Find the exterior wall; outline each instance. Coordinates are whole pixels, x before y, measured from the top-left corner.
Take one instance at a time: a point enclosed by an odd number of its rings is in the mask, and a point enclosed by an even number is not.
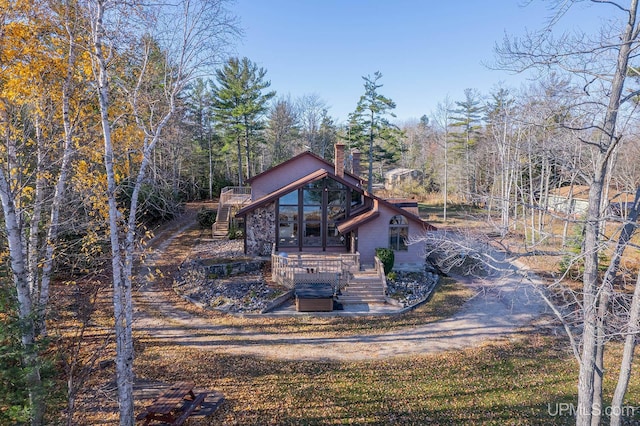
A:
[[[389,244],[389,222],[397,213],[380,205],[380,216],[374,220],[359,227],[358,230],[358,251],[360,254],[361,264],[370,265],[374,264],[375,249],[381,247],[388,248]],[[410,244],[407,251],[394,251],[395,259],[395,265],[399,267],[406,267],[415,266],[421,268],[424,264],[424,244]],[[426,232],[421,225],[409,220],[409,238],[420,236]]]
[[[562,196],[554,195],[549,195],[549,205],[552,210],[563,213],[568,214],[583,214],[587,212],[588,206],[588,200],[581,199],[577,198],[570,199],[566,197]]]
[[[284,167],[277,167],[256,178],[251,182],[252,194],[252,202],[263,197],[280,188],[306,176],[320,169],[324,169],[330,172],[334,172],[333,168],[321,160],[310,155],[301,157]],[[349,182],[357,186],[358,182],[350,176],[346,175],[342,178]]]
[[[423,172],[413,169],[395,169],[390,171],[385,174],[385,189],[393,189],[404,185],[411,184],[422,184],[424,180]]]
[[[272,246],[276,239],[275,203],[269,203],[264,207],[258,208],[248,213],[246,217],[245,228],[245,245],[247,254],[255,256],[269,256],[271,253]]]

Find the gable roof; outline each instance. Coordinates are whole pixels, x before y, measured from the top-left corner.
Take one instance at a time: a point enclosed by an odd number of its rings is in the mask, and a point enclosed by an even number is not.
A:
[[[563,198],[569,198],[570,194],[573,199],[582,199],[584,200],[588,199],[589,191],[589,186],[583,185],[575,185],[571,186],[566,186],[554,189],[549,191],[550,195],[554,195]]]
[[[425,228],[425,230],[433,231],[437,230],[437,228],[424,220],[417,215],[394,204],[386,200],[371,194],[368,195],[372,197],[384,206],[390,209],[398,214],[402,215],[409,220],[422,224]]]
[[[288,184],[283,187],[264,196],[241,209],[235,216],[243,216],[259,207],[275,200],[286,194],[307,184],[321,179],[325,177],[329,177],[338,182],[353,189],[360,190],[361,189],[336,175],[333,173],[325,169],[320,169],[309,174],[302,178]]]
[[[341,233],[346,233],[377,218],[380,214],[380,206],[391,210],[395,213],[403,216],[409,220],[422,226],[429,231],[434,231],[438,229],[432,225],[413,213],[385,200],[367,192],[365,192],[365,197],[369,197],[374,201],[371,205],[356,212],[350,217],[341,222],[337,225],[338,229]]]
[[[372,205],[368,206],[357,211],[350,217],[344,220],[337,224],[338,231],[343,234],[344,234],[378,217],[380,213],[379,212],[379,205],[378,201],[374,199]]]
[[[398,214],[405,216],[409,220],[424,226],[426,230],[436,230],[435,227],[422,219],[417,215],[389,201],[385,200],[338,176],[334,172],[333,164],[329,162],[309,151],[306,151],[266,171],[247,180],[247,183],[265,175],[270,171],[277,168],[286,167],[292,162],[300,158],[308,155],[321,161],[327,165],[329,170],[322,168],[317,170],[270,193],[258,199],[241,209],[235,216],[244,216],[248,213],[264,205],[274,201],[284,195],[309,183],[328,177],[346,186],[363,193],[364,197],[373,201],[356,211],[352,212],[352,215],[337,225],[340,232],[347,232],[356,228],[376,218],[380,215],[380,206],[391,210]],[[349,175],[360,181],[359,177],[349,173]]]
[[[327,165],[327,169],[335,170],[335,165],[325,159],[314,153],[310,151],[305,151],[261,173],[250,178],[245,180],[245,183],[250,184],[255,180],[260,178],[268,174],[274,170],[287,167],[292,163],[305,156],[309,156],[322,162]],[[361,177],[349,172],[345,168],[344,173],[357,180],[360,181]]]

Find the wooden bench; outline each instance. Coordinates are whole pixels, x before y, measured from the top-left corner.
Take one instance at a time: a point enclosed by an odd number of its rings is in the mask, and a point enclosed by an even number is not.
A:
[[[145,425],[149,425],[153,421],[165,422],[177,426],[182,425],[186,420],[202,403],[207,396],[206,392],[196,396],[193,391],[195,384],[194,382],[178,382],[166,390],[147,407],[144,412],[136,417],[137,421],[145,420]]]

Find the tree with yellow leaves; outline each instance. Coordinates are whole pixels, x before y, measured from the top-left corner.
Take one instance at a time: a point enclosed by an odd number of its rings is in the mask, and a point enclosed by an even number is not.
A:
[[[45,324],[54,255],[60,222],[60,210],[63,203],[74,147],[74,127],[72,113],[77,84],[83,69],[79,64],[75,24],[63,3],[49,2],[17,1],[0,5],[0,61],[2,68],[0,79],[0,131],[2,135],[0,170],[0,194],[20,324],[23,360],[29,394],[29,406],[26,412],[33,425],[44,424],[45,404],[40,367],[39,344],[46,331]]]

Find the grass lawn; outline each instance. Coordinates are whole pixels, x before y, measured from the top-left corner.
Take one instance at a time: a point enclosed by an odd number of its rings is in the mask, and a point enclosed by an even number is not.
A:
[[[201,350],[179,346],[169,341],[146,340],[144,335],[137,336],[135,370],[137,379],[166,383],[188,379],[196,382],[198,388],[216,390],[224,394],[225,402],[211,417],[192,417],[187,425],[390,425],[422,425],[426,424],[451,425],[471,424],[520,425],[575,424],[575,418],[563,410],[576,403],[578,364],[564,339],[549,332],[529,330],[516,339],[469,349],[438,354],[352,362],[320,361],[286,361],[259,357],[230,355],[212,348]],[[399,317],[363,318],[242,318],[181,306],[192,313],[208,317],[215,323],[252,332],[299,332],[330,337],[385,332],[438,320],[453,315],[471,294],[452,281],[447,279],[432,301],[415,311]],[[115,392],[112,386],[113,368],[102,371],[92,379],[76,419],[78,424],[117,425]],[[608,346],[604,393],[606,402],[610,400],[618,370],[613,361],[620,358],[620,345],[615,343]],[[640,362],[636,361],[626,404],[637,409],[628,424],[640,424]],[[462,221],[468,210],[461,209],[455,219]],[[136,400],[136,408],[140,412],[145,402]]]
[[[171,382],[190,377],[202,387],[221,391],[227,399],[212,417],[192,419],[189,424],[211,425],[228,424],[254,425],[347,424],[372,425],[399,424],[572,424],[572,416],[553,417],[559,403],[575,403],[576,362],[566,350],[564,343],[556,338],[531,335],[515,342],[435,355],[374,361],[341,363],[334,362],[282,361],[186,349],[170,345],[139,348],[137,363],[138,378]],[[636,375],[628,394],[637,396],[630,405],[640,406],[640,384]],[[640,422],[640,407],[634,420]],[[613,389],[607,388],[606,393],[610,396]]]

